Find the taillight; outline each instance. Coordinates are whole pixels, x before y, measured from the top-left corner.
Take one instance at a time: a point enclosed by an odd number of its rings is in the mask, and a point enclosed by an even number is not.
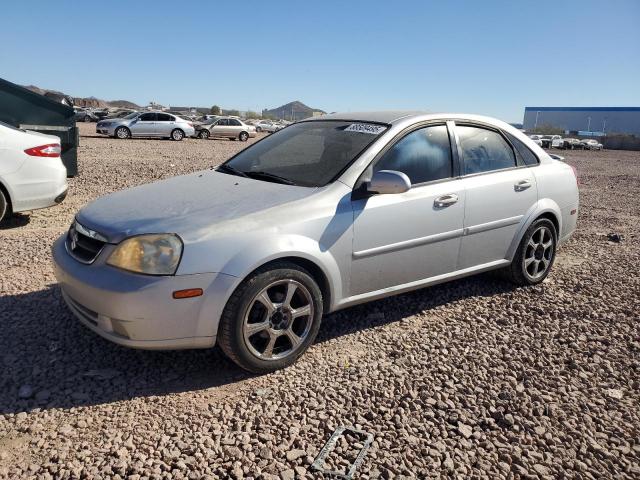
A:
[[[61,148],[60,144],[48,144],[40,146],[31,148],[24,150],[25,153],[31,156],[44,157],[60,157],[61,152]]]

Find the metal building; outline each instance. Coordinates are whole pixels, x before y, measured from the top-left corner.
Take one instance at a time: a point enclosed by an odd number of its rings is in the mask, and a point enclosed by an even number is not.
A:
[[[618,133],[640,135],[640,107],[525,107],[523,124],[525,130],[530,130],[543,125],[548,125],[565,130],[566,132],[588,136],[598,136]]]

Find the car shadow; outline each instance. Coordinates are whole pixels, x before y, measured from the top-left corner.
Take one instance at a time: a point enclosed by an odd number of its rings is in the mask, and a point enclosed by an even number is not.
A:
[[[0,230],[8,230],[25,226],[30,223],[30,215],[18,213],[14,213],[9,217],[4,220],[0,223]]]
[[[157,396],[212,388],[249,379],[253,376],[238,367],[224,356],[218,348],[201,350],[161,351],[135,350],[119,346],[101,338],[81,325],[68,310],[56,284],[39,291],[0,297],[0,324],[3,334],[0,339],[0,414],[16,413],[36,409],[67,408],[102,404],[142,397]],[[331,339],[394,322],[423,311],[470,296],[487,296],[511,290],[513,286],[486,274],[373,302],[334,313],[325,317],[317,342],[324,342]]]

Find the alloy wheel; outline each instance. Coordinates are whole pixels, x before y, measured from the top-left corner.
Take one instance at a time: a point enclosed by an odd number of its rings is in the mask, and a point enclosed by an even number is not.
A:
[[[555,246],[554,236],[550,229],[546,226],[542,226],[535,230],[530,239],[526,247],[523,262],[524,269],[528,276],[535,280],[540,278],[546,273],[550,266],[553,258]]]
[[[310,292],[303,284],[291,279],[275,281],[263,289],[253,298],[244,316],[243,327],[243,335],[246,346],[253,355],[263,360],[276,360],[284,358],[294,353],[299,349],[310,332],[314,316],[314,310],[312,296]]]

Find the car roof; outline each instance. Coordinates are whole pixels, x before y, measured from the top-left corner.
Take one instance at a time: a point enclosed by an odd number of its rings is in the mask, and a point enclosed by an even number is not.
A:
[[[316,117],[311,117],[302,121],[327,120],[339,120],[354,121],[369,122],[391,124],[405,118],[413,116],[419,116],[431,113],[430,112],[422,111],[389,110],[391,111],[348,112],[340,112],[328,114]]]

